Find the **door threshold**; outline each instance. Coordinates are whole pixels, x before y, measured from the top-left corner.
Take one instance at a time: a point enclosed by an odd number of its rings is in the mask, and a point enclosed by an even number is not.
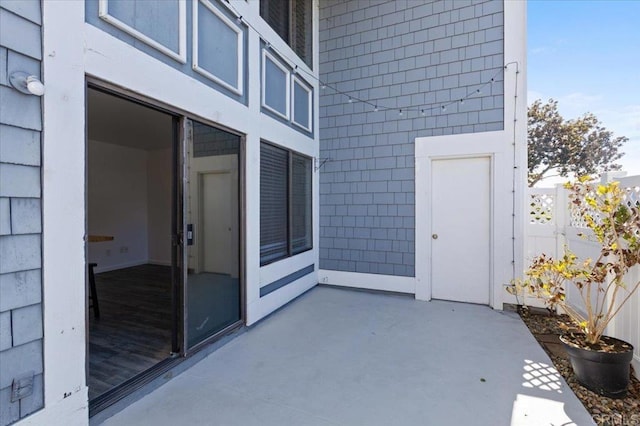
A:
[[[173,356],[162,361],[150,368],[142,372],[89,401],[89,418],[93,416],[140,389],[152,381],[173,368],[181,362],[181,357]]]
[[[216,334],[217,340],[204,342],[185,356],[181,355],[175,355],[162,361],[154,366],[93,399],[89,403],[89,425],[98,425],[148,394],[152,392],[174,377],[180,374],[246,331],[247,327],[237,323],[235,326],[225,330],[225,335]]]

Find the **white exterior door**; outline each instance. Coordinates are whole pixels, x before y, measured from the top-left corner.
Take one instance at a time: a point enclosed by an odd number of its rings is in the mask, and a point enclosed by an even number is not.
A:
[[[491,157],[475,157],[471,158],[432,160],[432,173],[431,204],[432,208],[431,245],[431,274],[432,298],[489,305],[490,298],[491,208]]]

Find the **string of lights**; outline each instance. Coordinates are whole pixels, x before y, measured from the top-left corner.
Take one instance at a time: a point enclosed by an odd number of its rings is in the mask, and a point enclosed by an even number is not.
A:
[[[472,86],[474,88],[467,92],[465,96],[445,102],[423,105],[412,105],[400,107],[390,107],[383,104],[356,96],[353,92],[342,91],[325,81],[323,81],[307,70],[291,64],[296,62],[271,44],[264,35],[242,16],[234,7],[229,0],[225,0],[229,8],[236,16],[236,20],[239,24],[243,24],[256,33],[264,42],[264,48],[273,51],[286,61],[291,69],[293,74],[298,74],[302,73],[308,78],[317,82],[323,91],[328,89],[337,94],[344,96],[348,103],[360,103],[370,106],[373,112],[384,111],[397,111],[399,116],[403,116],[410,112],[417,112],[423,116],[433,116],[435,112],[446,112],[448,108],[455,104],[464,105],[465,101],[471,98],[479,96],[485,93],[487,86],[491,87],[498,79],[504,70],[514,63],[507,64],[496,72],[488,81]]]
[[[446,102],[428,105],[417,105],[402,107],[390,107],[368,100],[362,99],[348,92],[343,92],[332,86],[317,79],[320,84],[322,89],[332,89],[335,93],[346,96],[348,103],[361,103],[371,106],[374,112],[383,111],[398,111],[398,115],[402,116],[406,113],[411,111],[418,112],[423,116],[432,116],[434,111],[440,111],[445,112],[447,108],[455,104],[463,105],[466,100],[483,94],[485,87],[493,85],[493,84],[502,72],[502,68],[494,74],[489,81],[475,86],[476,88],[468,92],[464,97]]]

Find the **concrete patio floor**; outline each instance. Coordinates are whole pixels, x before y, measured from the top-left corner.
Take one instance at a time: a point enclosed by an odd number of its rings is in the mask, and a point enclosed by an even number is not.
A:
[[[287,306],[256,325],[164,385],[105,421],[105,425],[439,425],[588,425],[594,422],[515,313],[492,311],[489,307],[442,301],[420,302],[410,297],[354,291],[325,287],[316,287]]]

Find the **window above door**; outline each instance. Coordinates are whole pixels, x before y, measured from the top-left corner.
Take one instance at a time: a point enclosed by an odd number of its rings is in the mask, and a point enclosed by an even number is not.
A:
[[[272,28],[291,48],[311,69],[312,67],[312,0],[260,0],[260,15]]]

